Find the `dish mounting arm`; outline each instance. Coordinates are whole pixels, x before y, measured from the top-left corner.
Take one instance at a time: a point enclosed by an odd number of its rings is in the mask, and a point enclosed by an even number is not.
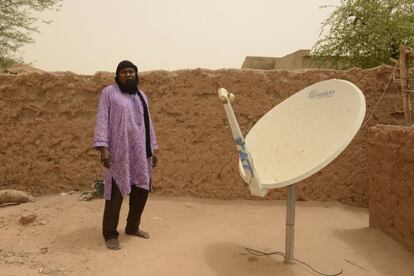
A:
[[[235,97],[234,94],[228,93],[226,89],[220,88],[218,91],[218,97],[222,100],[232,134],[239,156],[244,172],[243,180],[248,183],[250,191],[252,195],[257,196],[263,197],[267,194],[268,190],[264,188],[255,170],[253,161],[251,156],[249,152],[233,110],[231,104]]]

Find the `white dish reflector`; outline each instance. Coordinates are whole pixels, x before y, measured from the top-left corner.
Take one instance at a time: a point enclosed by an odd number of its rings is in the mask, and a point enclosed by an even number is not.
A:
[[[335,79],[320,82],[312,85],[298,92],[282,102],[268,112],[254,125],[245,138],[245,142],[258,178],[264,189],[277,188],[283,187],[300,181],[320,170],[332,161],[346,148],[358,131],[363,121],[366,109],[364,95],[355,85],[348,81]],[[241,177],[248,183],[252,180],[247,176],[240,162],[239,166]]]

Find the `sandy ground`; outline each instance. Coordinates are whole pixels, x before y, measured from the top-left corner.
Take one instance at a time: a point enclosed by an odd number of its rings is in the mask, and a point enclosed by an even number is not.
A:
[[[87,202],[77,200],[77,194],[40,197],[34,202],[0,208],[0,275],[189,275],[317,275],[301,263],[289,265],[283,263],[283,257],[276,255],[257,257],[245,251],[246,247],[267,252],[284,251],[285,229],[285,201],[226,201],[163,197],[151,195],[143,216],[142,228],[152,235],[151,239],[146,240],[121,234],[120,239],[122,249],[116,252],[107,250],[101,236],[101,219],[104,201],[97,199]],[[384,275],[414,276],[414,255],[379,230],[368,228],[368,209],[353,208],[334,202],[323,203],[315,202],[298,202],[296,212],[295,257],[324,273],[333,274],[343,269],[343,275]],[[36,221],[28,225],[18,224],[20,216],[27,213],[37,214]],[[119,228],[124,228],[128,204],[124,201]]]

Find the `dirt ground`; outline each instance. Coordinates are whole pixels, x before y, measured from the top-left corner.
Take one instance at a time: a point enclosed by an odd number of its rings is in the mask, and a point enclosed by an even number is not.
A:
[[[182,276],[189,275],[318,275],[299,262],[292,265],[283,264],[283,256],[276,255],[257,257],[247,252],[246,247],[265,252],[284,251],[285,229],[285,201],[255,201],[241,200],[227,201],[169,197],[151,195],[143,215],[142,228],[151,233],[151,238],[146,240],[121,234],[120,241],[122,247],[120,251],[107,251],[101,236],[101,220],[104,201],[100,199],[88,201],[77,201],[77,194],[58,194],[37,198],[35,202],[0,208],[0,275],[178,275]],[[309,202],[297,202],[296,214],[295,257],[323,273],[333,274],[343,269],[343,275],[383,275],[414,276],[414,255],[379,230],[368,227],[368,210],[346,206],[336,202]],[[30,213],[35,214],[38,218],[32,223],[24,226],[19,223],[20,216]],[[125,225],[127,204],[124,200],[120,223],[120,231]]]

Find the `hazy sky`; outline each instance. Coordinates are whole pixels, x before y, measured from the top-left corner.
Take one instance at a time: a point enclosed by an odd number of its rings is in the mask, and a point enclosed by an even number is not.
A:
[[[42,18],[54,20],[49,24],[40,24],[40,34],[34,34],[35,43],[24,47],[21,54],[26,62],[32,62],[35,67],[51,71],[71,71],[83,74],[93,74],[97,71],[114,71],[118,62],[124,59],[129,59],[138,65],[140,71],[145,71],[161,69],[170,70],[193,68],[217,69],[222,68],[240,68],[246,56],[283,56],[299,49],[310,49],[318,39],[321,25],[334,8],[320,9],[321,5],[337,5],[341,0],[182,0],[64,0],[60,11],[43,14]]]

